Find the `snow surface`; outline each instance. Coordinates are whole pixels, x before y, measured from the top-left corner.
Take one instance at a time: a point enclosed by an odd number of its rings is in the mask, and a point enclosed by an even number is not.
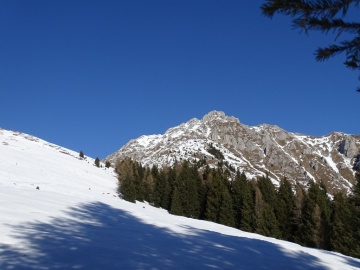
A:
[[[78,157],[78,153],[46,142],[28,135],[0,129],[0,269],[236,269],[360,269],[360,260],[336,253],[302,247],[296,244],[241,231],[214,223],[170,215],[165,210],[152,207],[144,203],[130,203],[120,199],[116,194],[117,184],[116,176],[111,169],[94,167],[94,160],[89,157],[83,160]]]

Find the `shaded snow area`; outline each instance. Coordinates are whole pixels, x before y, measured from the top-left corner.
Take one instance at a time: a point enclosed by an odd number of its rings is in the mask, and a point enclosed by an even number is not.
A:
[[[95,167],[93,158],[79,159],[77,153],[27,135],[0,129],[0,269],[165,269],[312,269],[360,269],[360,260],[334,253],[315,249],[305,248],[295,244],[241,231],[213,223],[174,216],[161,209],[154,208],[144,203],[133,204],[120,199],[116,194],[117,184],[116,175],[109,169]]]

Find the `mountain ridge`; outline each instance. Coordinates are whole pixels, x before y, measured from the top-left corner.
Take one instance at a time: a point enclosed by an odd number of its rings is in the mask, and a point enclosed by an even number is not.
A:
[[[172,166],[177,162],[185,160],[195,163],[204,160],[211,166],[221,165],[227,168],[243,171],[249,179],[254,179],[265,174],[269,176],[276,185],[285,177],[293,183],[299,183],[306,187],[308,181],[323,182],[331,194],[340,191],[350,192],[352,186],[355,182],[354,173],[360,162],[360,136],[347,134],[340,132],[335,132],[322,136],[310,136],[299,133],[289,132],[275,125],[263,124],[255,126],[248,126],[241,123],[239,119],[233,116],[228,116],[222,111],[211,111],[201,119],[193,118],[186,122],[174,127],[169,128],[164,134],[150,135],[144,135],[136,139],[131,140],[117,151],[105,158],[104,161],[109,161],[114,165],[119,160],[129,157],[147,166]],[[223,159],[214,157],[208,150],[212,146],[223,155]]]
[[[0,229],[1,233],[0,248],[0,269],[109,269],[198,269],[202,270],[215,269],[308,269],[347,270],[360,269],[360,259],[325,250],[304,247],[297,244],[244,231],[207,221],[171,215],[163,209],[156,208],[144,202],[131,203],[121,199],[117,195],[118,181],[115,172],[104,167],[96,167],[92,158],[81,159],[77,152],[24,133],[0,129]],[[89,252],[97,255],[89,257]]]

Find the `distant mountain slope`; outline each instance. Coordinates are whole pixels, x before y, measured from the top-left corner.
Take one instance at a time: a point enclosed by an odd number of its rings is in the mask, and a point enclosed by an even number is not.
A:
[[[170,215],[166,211],[152,207],[144,203],[133,204],[120,199],[116,194],[117,180],[113,171],[95,167],[93,158],[79,159],[78,153],[50,143],[29,135],[0,129],[0,269],[22,270],[27,269],[160,269],[288,269],[315,269],[342,270],[360,269],[360,260],[332,252],[302,247],[295,244],[241,231],[214,223]]]
[[[105,158],[113,164],[127,156],[148,166],[156,165],[160,167],[165,166],[171,166],[177,161],[188,160],[194,163],[205,160],[207,164],[214,166],[220,164],[231,169],[238,169],[245,172],[249,179],[268,173],[270,178],[277,184],[284,176],[293,182],[299,182],[306,186],[308,181],[323,181],[330,192],[342,190],[349,191],[354,181],[354,168],[360,164],[360,136],[351,135],[335,132],[325,136],[317,137],[288,132],[276,126],[265,124],[253,127],[242,124],[237,118],[226,116],[223,112],[213,111],[206,115],[200,120],[195,118],[176,127],[168,129],[164,134],[156,135],[142,136],[129,142],[119,150]],[[213,154],[219,152],[218,156]]]

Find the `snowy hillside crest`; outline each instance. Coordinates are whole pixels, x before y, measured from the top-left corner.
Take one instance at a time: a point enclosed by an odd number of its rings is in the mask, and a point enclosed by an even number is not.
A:
[[[268,174],[275,184],[285,177],[292,182],[296,182],[306,186],[309,181],[323,182],[330,192],[344,191],[349,192],[355,180],[355,168],[360,166],[360,136],[336,132],[320,137],[309,136],[286,131],[277,126],[266,124],[255,126],[248,126],[243,124],[236,118],[232,116],[226,116],[224,112],[212,111],[205,115],[201,120],[194,118],[175,127],[170,128],[163,134],[144,136],[132,140],[120,149],[104,159],[109,161],[114,165],[119,160],[129,157],[140,162],[145,166],[173,166],[176,162],[187,160],[193,163],[205,159],[210,166],[216,166],[220,162],[244,172],[250,180]],[[208,152],[210,143],[224,155],[224,160],[218,160]]]
[[[27,134],[0,129],[0,269],[22,270],[27,269],[168,269],[198,269],[202,270],[215,269],[301,269],[342,270],[360,269],[360,260],[337,253],[310,248],[303,247],[296,244],[242,231],[211,222],[170,215],[167,211],[153,207],[145,203],[130,203],[120,199],[116,193],[118,181],[114,172],[108,169],[95,167],[93,158],[81,159],[75,151],[47,142]]]

